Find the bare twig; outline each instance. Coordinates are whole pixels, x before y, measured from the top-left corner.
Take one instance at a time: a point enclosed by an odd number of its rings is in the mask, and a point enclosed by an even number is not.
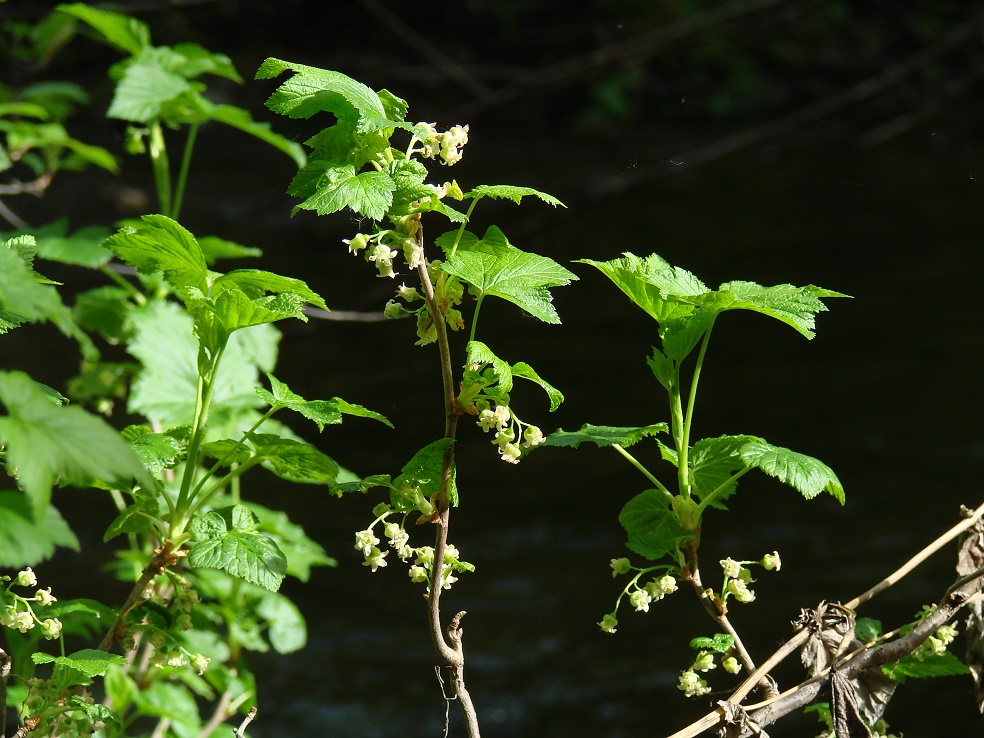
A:
[[[8,221],[13,227],[20,229],[26,229],[28,226],[27,222],[22,219],[1,200],[0,201],[0,215]]]
[[[848,676],[854,678],[865,669],[895,660],[912,651],[939,627],[953,616],[957,610],[969,602],[969,589],[978,586],[982,571],[978,570],[960,579],[948,589],[939,607],[925,620],[920,622],[912,632],[894,641],[869,649],[860,655],[850,655]],[[692,738],[720,725],[727,714],[726,705],[738,705],[778,663],[799,649],[810,636],[810,631],[804,628],[798,631],[745,679],[724,704],[688,726],[673,734],[668,738]],[[972,527],[984,517],[984,505],[980,505],[959,523],[948,530],[912,557],[897,570],[863,593],[844,603],[843,607],[853,610],[897,583],[934,553]],[[820,676],[809,679],[761,705],[760,709],[750,714],[756,725],[767,725],[800,706],[808,704],[826,684],[825,675],[829,676],[829,672],[821,672]],[[937,626],[922,625],[939,621]]]
[[[245,730],[248,726],[255,718],[258,712],[257,707],[253,706],[249,710],[248,714],[243,720],[238,728],[234,730],[234,735],[238,738],[243,738]]]

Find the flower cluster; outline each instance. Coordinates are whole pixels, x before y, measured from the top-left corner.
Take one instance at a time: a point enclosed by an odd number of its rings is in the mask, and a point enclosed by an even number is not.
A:
[[[189,665],[201,676],[207,668],[212,659],[200,653],[190,651],[170,632],[148,622],[134,626],[124,638],[122,643],[125,650],[131,651],[137,648],[140,642],[145,642],[154,648],[149,663],[157,668],[179,668]],[[174,624],[179,631],[187,631],[193,628],[191,613],[202,600],[189,580],[172,572],[165,578],[152,580],[144,591],[143,598],[168,609],[174,614]]]
[[[4,604],[0,616],[0,625],[24,633],[38,626],[44,638],[50,640],[56,639],[61,635],[62,623],[58,618],[49,618],[42,620],[35,612],[32,602],[44,607],[56,602],[57,598],[52,595],[50,586],[44,590],[37,588],[38,582],[36,575],[31,566],[21,571],[12,579],[8,577],[0,577],[0,583],[10,582],[0,594],[0,603]],[[32,597],[25,597],[12,591],[14,587],[36,590]]]
[[[939,657],[944,655],[948,647],[953,641],[958,633],[957,627],[945,623],[937,629],[934,635],[929,637],[912,652],[912,656],[921,661],[928,657]],[[918,615],[919,620],[925,619],[936,609],[936,605],[926,605]]]
[[[624,595],[628,595],[629,601],[637,612],[648,612],[651,604],[674,592],[678,589],[675,577],[669,574],[654,577],[644,585],[638,584],[642,576],[656,569],[666,569],[662,566],[648,569],[641,569],[626,586],[617,601],[615,611],[604,616],[598,624],[603,632],[616,633],[618,605]],[[614,577],[625,574],[634,569],[627,558],[611,559],[610,564]]]
[[[530,448],[544,442],[544,436],[537,426],[525,423],[514,414],[506,404],[495,404],[494,409],[487,401],[481,400],[475,403],[478,411],[477,425],[485,432],[496,431],[492,442],[498,447],[501,458],[506,462],[515,464],[519,462],[522,454],[521,448]]]
[[[736,674],[741,670],[741,665],[735,656],[730,652],[722,654],[718,651],[700,650],[692,665],[682,673],[679,678],[678,688],[688,697],[701,696],[711,691],[706,682],[697,672],[705,673],[718,667],[715,661],[715,654],[721,655],[721,667],[730,674]]]
[[[408,574],[414,582],[426,583],[429,590],[433,569],[435,552],[432,546],[413,547],[409,545],[409,535],[401,523],[382,521],[395,511],[387,504],[381,504],[373,511],[378,517],[369,528],[355,533],[355,548],[363,553],[365,560],[362,565],[368,566],[374,573],[378,568],[387,566],[385,559],[391,551],[382,551],[379,547],[380,541],[372,531],[378,523],[383,522],[383,535],[388,541],[389,546],[400,560],[410,564]],[[474,566],[467,562],[461,561],[456,547],[448,543],[444,550],[443,565],[441,572],[442,589],[449,589],[457,579],[455,573],[474,570]]]
[[[721,599],[725,603],[728,598],[733,596],[738,602],[747,603],[754,601],[756,596],[754,591],[747,586],[755,581],[746,565],[759,565],[768,571],[779,571],[781,567],[781,561],[778,552],[773,552],[756,561],[735,561],[729,557],[719,562],[724,572],[724,578],[722,586]]]
[[[461,150],[468,141],[469,125],[456,125],[446,132],[439,132],[433,123],[422,122],[417,124],[417,128],[423,129],[426,133],[426,138],[415,138],[411,145],[410,154],[418,153],[424,158],[434,159],[439,157],[444,165],[451,166],[458,162],[462,157]],[[422,145],[418,148],[414,147],[417,140]]]

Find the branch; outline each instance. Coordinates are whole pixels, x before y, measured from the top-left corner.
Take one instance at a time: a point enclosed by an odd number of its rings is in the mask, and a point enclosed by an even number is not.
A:
[[[688,726],[672,734],[669,738],[692,738],[723,724],[732,709],[740,703],[776,665],[798,649],[809,639],[811,632],[804,628],[797,632],[742,682],[732,695],[716,709]],[[863,593],[845,603],[843,607],[852,610],[894,585],[945,545],[976,525],[984,516],[984,505],[981,505],[911,558],[897,570]],[[871,661],[891,652],[885,648],[901,642],[907,645],[910,639],[915,640],[913,633],[921,633],[921,624],[929,621],[936,622],[948,608],[953,608],[940,624],[947,621],[958,609],[967,603],[966,588],[978,585],[982,572],[976,570],[949,588],[937,610],[906,636],[867,651],[881,655],[866,657],[863,668],[848,672],[848,676],[855,676],[866,668],[899,659],[888,657],[879,662]],[[751,714],[757,725],[766,725],[799,706],[809,704],[827,683],[824,679],[815,677],[781,694],[775,701],[762,704],[761,709]],[[910,652],[936,630],[930,628],[905,654]],[[778,711],[793,701],[797,702],[779,715]],[[851,670],[856,666],[852,660]],[[760,712],[768,708],[770,712]]]

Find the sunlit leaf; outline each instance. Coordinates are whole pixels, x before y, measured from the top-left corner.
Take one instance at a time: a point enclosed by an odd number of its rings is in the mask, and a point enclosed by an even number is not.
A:
[[[79,551],[79,542],[55,507],[48,506],[40,518],[36,518],[28,497],[21,492],[0,491],[0,566],[15,569],[35,565],[52,557],[58,545]]]
[[[810,499],[825,491],[843,504],[845,499],[844,489],[834,472],[824,463],[812,457],[770,444],[760,439],[743,444],[740,450],[741,459],[747,467],[755,467],[800,491],[806,499]]]
[[[190,566],[224,570],[231,575],[274,592],[278,589],[286,573],[287,561],[283,554],[270,537],[257,532],[255,518],[247,508],[240,504],[216,511],[212,511],[193,519],[189,529],[193,537],[192,545],[187,559]]]
[[[602,447],[618,444],[624,447],[629,447],[646,437],[668,432],[668,426],[665,422],[641,427],[626,427],[598,426],[590,424],[584,424],[578,431],[570,432],[559,429],[546,438],[545,445],[550,446],[567,446],[576,448],[583,442],[590,442]]]

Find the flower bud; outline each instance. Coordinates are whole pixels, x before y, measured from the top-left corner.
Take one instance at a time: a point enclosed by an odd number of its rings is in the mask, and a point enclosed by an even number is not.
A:
[[[202,675],[207,669],[211,659],[199,653],[190,655],[190,665],[196,670],[199,675]]]
[[[602,622],[597,623],[603,632],[614,634],[616,631],[616,627],[618,623],[617,619],[614,613],[604,615]]]
[[[736,674],[741,670],[741,665],[734,656],[729,656],[722,660],[722,666],[727,673]]]
[[[619,558],[615,559],[612,559],[610,565],[613,570],[613,578],[619,575],[627,573],[631,567],[631,562],[626,558]]]
[[[697,671],[706,672],[717,667],[714,661],[713,653],[702,651],[700,651],[691,669],[693,671]]]
[[[761,561],[762,566],[767,570],[772,570],[779,571],[781,568],[781,560],[777,551],[775,551],[770,554],[765,555]]]

